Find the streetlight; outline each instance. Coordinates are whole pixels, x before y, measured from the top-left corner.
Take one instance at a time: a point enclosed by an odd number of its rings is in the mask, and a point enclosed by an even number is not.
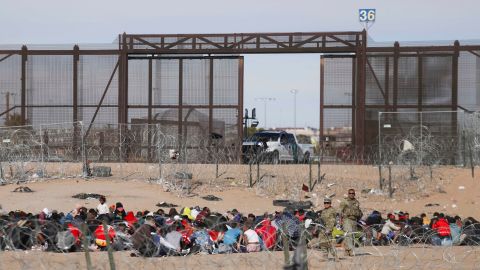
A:
[[[264,124],[266,130],[267,128],[267,102],[273,101],[277,100],[275,98],[267,97],[262,97],[260,98],[255,98],[255,101],[260,101],[264,102]]]
[[[298,89],[293,89],[289,91],[294,95],[294,132],[296,136],[296,127],[297,129],[296,124],[296,96],[299,91]]]

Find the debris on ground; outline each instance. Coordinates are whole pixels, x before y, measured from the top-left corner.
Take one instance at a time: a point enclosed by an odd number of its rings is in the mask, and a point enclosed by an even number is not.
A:
[[[162,203],[157,203],[156,206],[159,207],[169,208],[178,207],[178,205],[170,203],[164,202],[160,202]]]
[[[205,196],[201,197],[201,198],[206,200],[209,201],[221,201],[222,199],[213,195],[209,195]]]
[[[35,192],[28,187],[26,186],[21,186],[16,188],[12,191],[14,192],[27,193]]]
[[[310,201],[303,201],[283,200],[273,200],[273,205],[276,206],[281,206],[285,207],[289,209],[296,209],[294,210],[303,209],[308,209],[312,207],[313,205],[314,204]]]
[[[366,188],[367,189],[362,189],[361,192],[361,194],[369,194],[370,193],[372,189]]]
[[[72,198],[81,199],[83,200],[88,199],[99,199],[99,198],[104,195],[93,193],[79,193],[77,194],[72,196]]]
[[[192,173],[182,172],[176,172],[174,176],[177,179],[191,179],[193,178],[193,174]]]
[[[111,167],[103,166],[92,167],[92,175],[95,177],[107,177],[112,176],[111,169]]]
[[[440,204],[436,203],[429,203],[425,205],[425,207],[429,207],[440,206]]]

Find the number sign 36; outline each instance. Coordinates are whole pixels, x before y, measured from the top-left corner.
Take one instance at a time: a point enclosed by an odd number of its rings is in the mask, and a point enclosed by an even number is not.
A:
[[[375,21],[376,13],[376,9],[359,9],[359,18],[360,22],[371,22]]]

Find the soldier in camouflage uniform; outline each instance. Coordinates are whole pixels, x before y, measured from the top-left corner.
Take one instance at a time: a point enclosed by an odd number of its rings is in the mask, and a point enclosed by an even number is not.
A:
[[[325,258],[328,259],[328,254],[332,254],[336,259],[336,253],[333,246],[332,239],[332,231],[336,221],[336,217],[337,211],[332,207],[331,198],[324,198],[324,208],[321,212],[320,219],[326,229],[319,232],[318,238],[314,239],[310,241],[309,246],[313,248],[316,247],[320,248],[324,253]]]
[[[357,221],[361,218],[363,214],[361,210],[360,211],[360,206],[359,202],[355,197],[355,189],[349,189],[348,196],[340,205],[339,214],[340,212],[343,222],[343,229],[345,233],[345,252],[347,256],[354,256],[353,250],[354,246],[354,234],[356,230],[357,226]]]

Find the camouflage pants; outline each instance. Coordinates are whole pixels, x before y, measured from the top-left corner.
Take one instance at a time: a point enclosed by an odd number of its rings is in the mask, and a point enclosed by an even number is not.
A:
[[[354,234],[356,230],[357,224],[358,223],[354,220],[352,220],[347,218],[343,220],[343,229],[346,234],[345,237],[345,249],[348,253],[348,251],[353,251],[354,245]]]
[[[325,252],[325,256],[328,256],[328,254],[333,254],[331,255],[335,256],[335,253],[332,240],[331,233],[325,233],[325,231],[321,231],[318,237],[313,239],[308,243],[308,247],[311,248],[318,248],[322,251]]]

